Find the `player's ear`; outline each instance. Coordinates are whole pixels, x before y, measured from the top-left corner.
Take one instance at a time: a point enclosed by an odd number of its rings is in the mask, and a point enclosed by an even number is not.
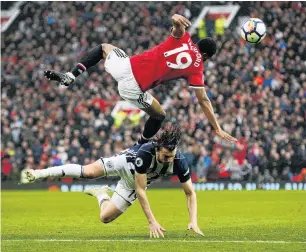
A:
[[[203,62],[204,62],[209,59],[209,56],[205,53],[203,53],[202,56]]]
[[[158,152],[159,151],[159,147],[157,146],[157,142],[155,141],[152,142],[153,147],[157,148]]]

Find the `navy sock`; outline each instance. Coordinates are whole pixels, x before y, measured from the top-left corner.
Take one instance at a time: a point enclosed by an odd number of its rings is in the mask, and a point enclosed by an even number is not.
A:
[[[91,50],[86,53],[80,60],[80,61],[71,71],[72,74],[76,77],[83,73],[84,72],[89,68],[95,65],[102,59],[103,59],[103,54],[102,45],[100,44]]]
[[[160,129],[165,118],[165,116],[158,119],[156,119],[151,117],[146,121],[143,133],[141,138],[138,142],[139,144],[143,144],[148,142],[159,130]]]

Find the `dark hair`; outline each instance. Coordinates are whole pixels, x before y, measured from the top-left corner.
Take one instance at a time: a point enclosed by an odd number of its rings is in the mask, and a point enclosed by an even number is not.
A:
[[[197,42],[197,46],[202,54],[205,53],[207,54],[209,58],[213,56],[216,52],[216,43],[212,38],[208,37],[208,38],[201,39],[201,40]]]
[[[158,150],[159,149],[163,147],[166,148],[171,151],[172,151],[176,148],[180,141],[182,135],[181,130],[179,126],[175,124],[169,124],[154,138],[153,142],[154,148],[155,146]]]

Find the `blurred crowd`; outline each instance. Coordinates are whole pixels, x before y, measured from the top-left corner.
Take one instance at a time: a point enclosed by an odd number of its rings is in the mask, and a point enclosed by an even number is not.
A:
[[[15,179],[23,168],[43,169],[47,167],[69,163],[89,164],[102,156],[109,156],[134,144],[142,131],[146,117],[142,118],[136,127],[127,119],[119,127],[115,125],[111,112],[119,98],[116,82],[104,70],[103,61],[78,78],[75,85],[66,89],[48,81],[42,76],[45,69],[68,71],[89,48],[101,43],[111,43],[121,48],[129,55],[138,54],[166,39],[170,35],[171,17],[176,12],[194,21],[205,3],[199,2],[24,2],[17,24],[2,37],[1,93],[1,147],[2,179]],[[306,30],[305,23],[306,19],[305,2],[249,2],[242,8],[248,8],[251,17],[261,18],[268,28],[266,38],[257,46],[246,44],[233,29],[226,29],[223,35],[213,35],[217,42],[218,52],[205,66],[205,84],[220,123],[225,130],[239,139],[237,144],[229,144],[216,137],[185,80],[178,80],[156,88],[151,93],[162,103],[167,100],[167,123],[175,122],[181,125],[185,136],[179,149],[186,157],[197,181],[214,181],[223,180],[265,182],[306,180],[305,170],[306,154]],[[192,36],[196,42],[199,32]]]

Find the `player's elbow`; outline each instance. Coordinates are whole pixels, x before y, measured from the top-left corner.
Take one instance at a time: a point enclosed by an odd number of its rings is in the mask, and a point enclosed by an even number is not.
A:
[[[137,197],[139,200],[144,198],[144,197],[146,193],[144,188],[140,187],[138,188],[136,188],[136,193]]]
[[[142,197],[143,195],[144,192],[145,194],[145,190],[142,188],[136,188],[136,193],[137,197]]]
[[[198,99],[198,103],[199,103],[201,107],[205,107],[209,106],[210,101],[209,98],[200,98],[202,99]]]

